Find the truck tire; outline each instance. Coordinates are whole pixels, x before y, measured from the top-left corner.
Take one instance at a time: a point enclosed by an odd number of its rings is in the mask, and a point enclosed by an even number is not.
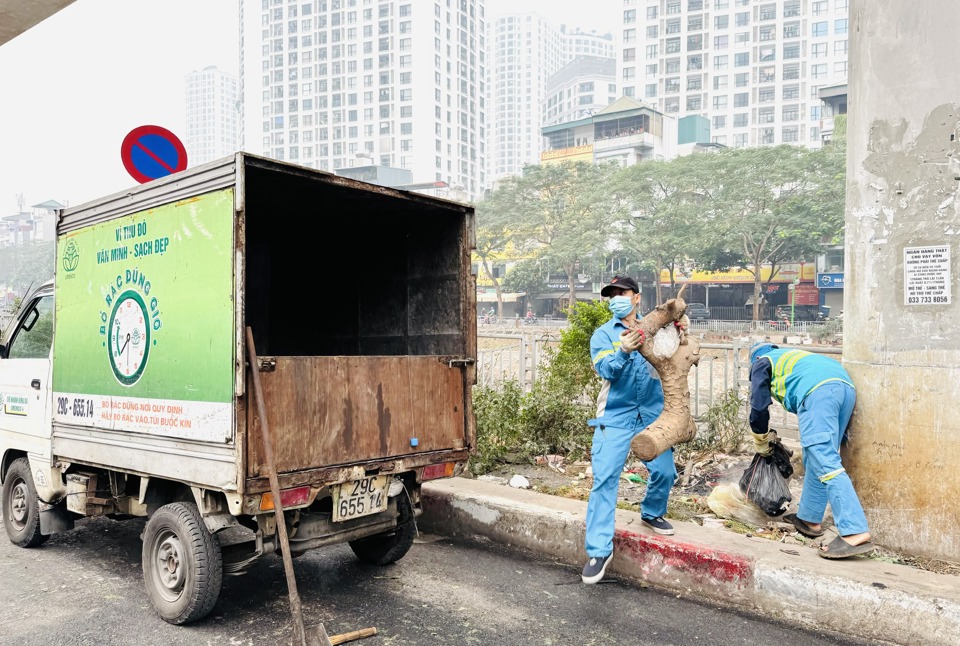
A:
[[[37,547],[47,540],[48,536],[41,534],[40,530],[38,498],[28,459],[21,457],[12,462],[6,474],[2,490],[2,516],[7,535],[12,543],[23,548]]]
[[[388,532],[348,542],[351,548],[359,560],[365,563],[381,566],[392,564],[402,558],[409,550],[417,534],[417,529],[411,502],[408,496],[405,492],[397,496],[398,518],[398,526]]]
[[[142,565],[146,590],[157,613],[167,622],[176,625],[185,624],[203,618],[212,611],[219,597],[222,581],[222,557],[219,543],[206,527],[196,505],[192,503],[178,502],[160,507],[148,520],[143,536]]]

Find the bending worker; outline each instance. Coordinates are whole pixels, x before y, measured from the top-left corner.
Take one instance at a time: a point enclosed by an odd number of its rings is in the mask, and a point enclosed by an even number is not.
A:
[[[769,430],[769,406],[773,397],[788,411],[798,416],[802,457],[805,470],[804,481],[797,513],[783,516],[802,534],[812,538],[823,536],[822,521],[829,501],[838,535],[830,544],[821,546],[818,554],[824,558],[838,559],[871,552],[874,548],[863,509],[850,479],[841,463],[840,444],[845,438],[855,404],[856,394],[851,378],[840,362],[827,357],[800,350],[784,349],[770,343],[757,343],[751,350],[751,402],[750,422],[757,453],[770,456],[777,433]]]
[[[595,330],[591,338],[590,351],[595,370],[603,380],[597,404],[597,416],[587,423],[595,428],[591,452],[593,483],[589,498],[586,519],[586,551],[589,558],[582,571],[582,582],[590,584],[601,581],[612,556],[615,525],[615,515],[620,477],[634,437],[657,419],[663,410],[664,398],[659,376],[653,366],[637,351],[644,341],[642,332],[627,328],[636,318],[640,296],[637,281],[627,276],[618,276],[602,289],[601,296],[609,298],[608,305],[614,316]],[[671,448],[652,460],[644,463],[649,473],[649,480],[641,508],[642,522],[658,534],[673,535],[673,527],[663,517],[667,510],[668,496],[677,476]]]

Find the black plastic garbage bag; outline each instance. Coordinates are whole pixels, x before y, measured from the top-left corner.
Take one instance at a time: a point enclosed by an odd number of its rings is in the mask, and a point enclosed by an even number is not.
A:
[[[743,473],[739,482],[740,488],[746,496],[768,515],[774,517],[782,515],[788,508],[792,498],[787,482],[788,477],[794,472],[789,460],[790,453],[777,442],[774,446],[774,454],[770,456],[763,456],[756,454],[750,465]],[[788,471],[789,475],[785,477],[784,471]]]
[[[778,441],[772,444],[773,450],[772,457],[781,475],[788,480],[793,475],[794,469],[791,460],[793,452]]]

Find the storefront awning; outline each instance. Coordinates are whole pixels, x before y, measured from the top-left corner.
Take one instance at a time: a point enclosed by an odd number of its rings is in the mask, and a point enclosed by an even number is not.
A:
[[[534,300],[544,301],[547,300],[554,300],[569,299],[569,292],[554,292],[547,294],[542,294],[535,297]],[[592,292],[579,290],[576,293],[577,300],[599,300],[599,295]]]
[[[477,293],[477,302],[497,302],[496,292]],[[515,302],[527,294],[524,292],[520,292],[518,293],[503,293],[502,298],[503,302]]]

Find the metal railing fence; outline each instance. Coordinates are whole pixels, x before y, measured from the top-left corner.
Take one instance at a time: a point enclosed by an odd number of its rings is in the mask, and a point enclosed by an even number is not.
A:
[[[842,322],[835,319],[820,321],[807,321],[795,320],[792,325],[788,321],[766,320],[754,321],[750,320],[720,319],[715,317],[710,319],[698,319],[690,322],[690,330],[694,332],[712,332],[729,335],[750,333],[763,334],[791,334],[808,335],[814,337],[838,337],[842,332]],[[569,321],[562,317],[544,318],[539,316],[533,325],[527,324],[522,317],[505,318],[478,316],[478,331],[479,335],[502,332],[518,333],[536,332],[541,328],[558,329],[566,327]]]
[[[734,389],[742,401],[741,414],[745,422],[749,413],[749,347],[759,339],[755,336],[744,336],[727,343],[713,343],[701,342],[701,355],[698,365],[692,368],[689,375],[692,415],[699,420],[730,391]],[[537,378],[538,371],[550,355],[546,348],[557,347],[560,338],[555,333],[541,332],[536,334],[482,333],[478,335],[477,385],[492,387],[510,379],[521,384],[525,392],[529,392]],[[770,409],[770,426],[778,430],[781,436],[796,439],[798,426],[796,415],[787,412],[775,401]],[[841,347],[809,344],[779,344],[783,347],[795,347],[812,352],[838,357],[843,353]]]
[[[556,346],[559,342],[559,335],[541,332],[531,333],[484,332],[478,335],[477,385],[491,387],[508,380],[515,381],[522,385],[525,392],[529,392],[536,380],[541,363],[547,356],[546,348]]]

